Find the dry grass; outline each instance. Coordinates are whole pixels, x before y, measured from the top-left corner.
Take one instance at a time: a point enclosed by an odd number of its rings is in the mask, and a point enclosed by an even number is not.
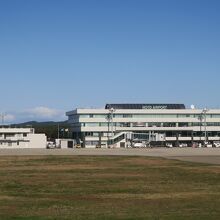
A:
[[[97,156],[29,156],[25,157],[0,157],[0,219],[117,219],[220,219],[220,167],[218,166],[175,161],[157,158],[141,157]]]

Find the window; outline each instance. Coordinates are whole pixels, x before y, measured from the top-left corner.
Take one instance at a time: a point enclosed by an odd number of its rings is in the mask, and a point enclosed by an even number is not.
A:
[[[5,136],[6,138],[15,137],[15,134],[12,134],[8,133],[10,134],[5,134]]]
[[[85,132],[85,136],[92,137],[99,137],[99,133],[97,132]]]
[[[91,117],[87,114],[83,114],[79,115],[79,118],[87,118]]]
[[[116,118],[123,118],[123,115],[121,114],[113,114],[113,117]]]
[[[168,123],[170,122],[166,122],[162,125],[164,125],[164,127],[176,127],[176,123],[171,123],[173,122]]]
[[[178,118],[195,118],[197,116],[193,114],[180,114],[179,113]]]
[[[120,127],[130,127],[131,125],[131,123],[126,123],[120,122],[122,123],[115,123],[115,126]]]
[[[108,123],[104,123],[106,122],[102,123],[99,123],[99,126],[103,127],[107,127],[108,125]],[[109,124],[110,126],[110,123]]]
[[[85,132],[85,136],[93,136],[93,132]]]
[[[133,127],[146,127],[146,123],[144,122],[134,122],[133,125]]]
[[[212,114],[212,116],[211,114],[212,118],[220,118],[220,114]]]
[[[132,118],[132,114],[123,114],[123,118]]]
[[[207,126],[220,126],[220,123],[218,122],[209,122],[208,121]]]
[[[85,144],[88,145],[93,145],[94,146],[95,145],[96,146],[100,143],[97,141],[85,141]]]
[[[106,118],[108,116],[104,114],[94,114],[93,117],[96,118]]]
[[[177,118],[177,115],[175,114],[134,114],[133,117],[136,118]]]
[[[189,125],[190,124],[183,122],[182,124],[181,121],[178,125],[180,126],[178,127],[188,127]]]
[[[148,127],[161,127],[161,123],[155,122],[150,122],[149,124],[148,122]]]
[[[99,125],[99,123],[95,123],[91,122],[92,123],[84,123],[86,127],[98,127]]]

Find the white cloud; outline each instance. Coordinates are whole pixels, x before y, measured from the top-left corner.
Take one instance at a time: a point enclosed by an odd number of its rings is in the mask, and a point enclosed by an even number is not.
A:
[[[64,112],[60,110],[50,108],[43,106],[38,106],[40,107],[31,108],[33,109],[28,109],[23,112],[24,113],[26,118],[39,119],[47,119],[60,120],[62,119],[63,121],[65,114],[64,116]]]
[[[18,123],[30,121],[60,121],[67,120],[66,116],[65,115],[65,111],[60,110],[47,107],[43,106],[38,106],[40,107],[36,107],[28,109],[21,111],[10,111],[10,113],[5,114],[4,118],[4,122],[7,124],[12,123]],[[0,118],[0,125],[1,123],[1,116]]]
[[[9,114],[5,114],[4,119],[4,120],[6,123],[14,121],[16,117],[14,116],[16,115]]]
[[[62,112],[58,110],[42,106],[38,107],[37,107],[24,111],[24,113],[26,113],[28,117],[32,117],[35,118],[33,117],[42,118],[48,118],[48,119],[56,117],[61,116]]]

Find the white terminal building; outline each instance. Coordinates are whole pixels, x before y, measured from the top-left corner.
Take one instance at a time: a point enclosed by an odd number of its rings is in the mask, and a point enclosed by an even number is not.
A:
[[[7,127],[9,128],[3,127],[1,128],[0,129],[0,148],[46,148],[46,135],[44,134],[37,134],[35,133],[33,128],[13,128]]]
[[[71,126],[71,132],[72,136],[81,147],[128,147],[137,142],[144,142],[159,146],[170,142],[173,146],[177,146],[181,144],[187,144],[187,146],[192,146],[196,143],[209,142],[220,142],[220,109],[194,109],[196,108],[187,109],[184,104],[108,104],[102,109],[87,108],[87,109],[80,108],[67,112],[68,120]]]

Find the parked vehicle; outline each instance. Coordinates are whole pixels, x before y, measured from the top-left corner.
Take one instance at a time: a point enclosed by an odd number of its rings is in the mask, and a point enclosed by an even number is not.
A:
[[[146,144],[139,142],[136,143],[135,144],[134,142],[133,147],[137,148],[141,148],[146,147]]]
[[[80,144],[76,144],[76,148],[81,148],[81,145]]]
[[[210,142],[206,142],[204,143],[205,147],[210,148],[214,146],[210,143]]]
[[[173,147],[172,143],[166,143],[166,147],[171,148]]]
[[[214,142],[213,145],[214,147],[219,148],[220,146],[220,142]]]
[[[197,142],[193,142],[192,147],[195,148],[199,147],[199,144]]]
[[[185,147],[189,146],[185,143],[181,143],[180,145],[179,143],[179,147]]]
[[[50,141],[48,141],[47,144],[47,149],[54,149],[56,146],[54,142]]]

